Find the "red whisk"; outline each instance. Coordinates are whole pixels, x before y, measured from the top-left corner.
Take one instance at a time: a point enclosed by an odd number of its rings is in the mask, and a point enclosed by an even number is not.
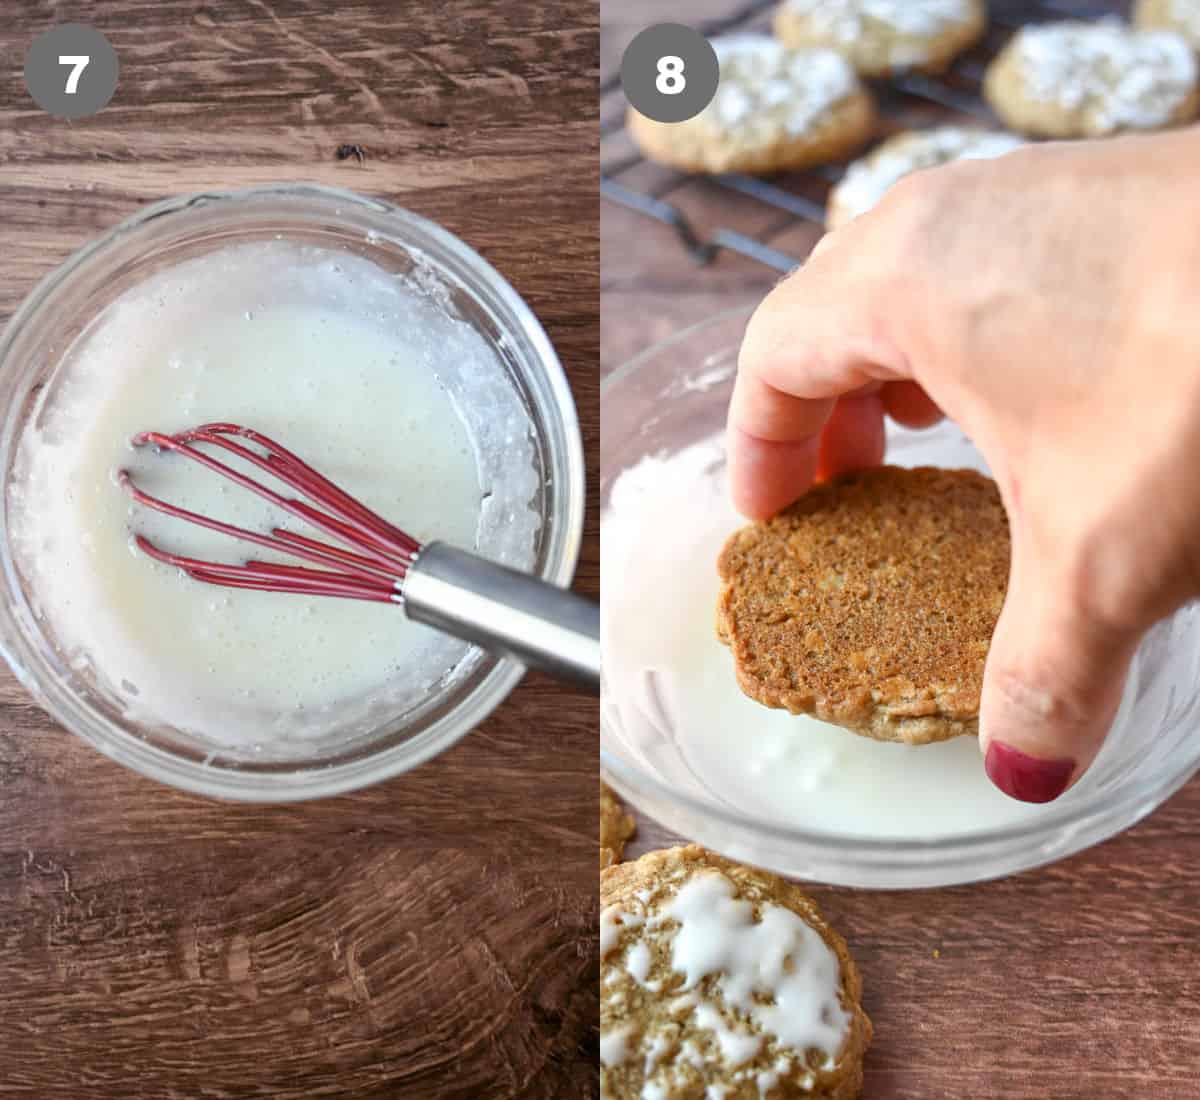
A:
[[[278,526],[265,533],[227,523],[171,504],[140,489],[125,469],[118,478],[137,503],[162,513],[313,564],[287,565],[251,559],[237,564],[201,560],[169,552],[140,534],[135,537],[137,547],[155,560],[177,567],[194,580],[231,587],[398,603],[409,617],[561,677],[599,690],[599,613],[597,605],[548,583],[439,542],[423,544],[372,511],[278,443],[256,431],[235,424],[213,423],[172,435],[143,431],[132,438],[133,446],[150,446],[194,461],[264,499],[333,540],[327,541]],[[263,471],[298,495],[277,491],[199,448],[217,448]]]

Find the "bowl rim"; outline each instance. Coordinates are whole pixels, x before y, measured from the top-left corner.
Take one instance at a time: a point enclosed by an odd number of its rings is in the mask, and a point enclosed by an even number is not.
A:
[[[678,790],[616,756],[605,747],[605,709],[602,695],[600,713],[600,763],[602,776],[613,778],[613,786],[635,802],[648,792],[650,799],[681,806],[687,813],[742,830],[750,830],[774,843],[788,845],[800,860],[823,864],[847,855],[854,871],[848,876],[821,877],[831,884],[871,888],[856,872],[929,871],[931,854],[948,856],[935,867],[977,869],[979,873],[917,881],[888,880],[881,889],[959,884],[1005,876],[1062,859],[1111,837],[1136,823],[1161,805],[1200,770],[1200,748],[1178,768],[1165,772],[1156,782],[1139,785],[1111,799],[1061,803],[1026,822],[989,831],[973,830],[944,837],[887,839],[820,832],[778,825]],[[710,329],[718,329],[740,319],[748,320],[756,306],[737,305],[684,327],[629,359],[601,379],[600,392],[602,409],[606,396],[664,353]],[[991,868],[987,863],[1018,845],[1027,845],[1026,856],[1007,861],[1002,869]],[[1056,829],[1067,836],[1066,843],[1046,851],[1047,834]],[[723,344],[708,347],[709,358],[729,349]],[[599,523],[603,532],[604,510],[602,498]]]
[[[16,336],[40,313],[48,298],[86,263],[158,219],[206,204],[235,215],[242,203],[275,200],[274,211],[308,202],[330,204],[335,219],[344,205],[390,218],[400,244],[413,235],[422,236],[446,254],[441,257],[423,242],[410,245],[436,268],[448,273],[464,292],[492,312],[477,290],[447,268],[447,257],[459,264],[510,313],[531,351],[529,362],[548,390],[549,408],[561,437],[560,470],[551,471],[562,485],[562,504],[540,573],[542,578],[563,587],[570,585],[581,549],[586,507],[586,468],[578,414],[565,370],[545,330],[525,300],[494,266],[457,235],[422,215],[378,197],[307,181],[287,181],[240,188],[207,190],[168,197],[142,207],[82,245],[38,281],[15,310],[0,335],[0,369],[4,369]],[[8,543],[7,505],[0,506],[0,556],[8,589],[0,606],[6,630],[0,633],[0,652],[24,688],[56,723],[115,761],[153,779],[196,794],[228,800],[267,803],[299,801],[342,794],[399,775],[445,751],[484,721],[511,692],[526,672],[523,665],[507,657],[498,658],[472,691],[414,739],[337,764],[306,763],[293,768],[265,771],[215,768],[151,744],[87,705],[57,677],[48,683],[28,668],[6,634],[29,646],[26,627],[11,594],[21,591]],[[4,408],[2,449],[7,453],[19,428],[10,408]]]

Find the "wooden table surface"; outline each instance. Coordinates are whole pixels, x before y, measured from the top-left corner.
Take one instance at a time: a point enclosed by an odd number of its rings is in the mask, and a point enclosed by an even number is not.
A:
[[[354,795],[291,807],[226,805],[179,793],[117,767],[50,721],[5,670],[0,675],[0,1097],[584,1097],[596,1094],[597,969],[595,871],[596,702],[531,675],[480,730],[418,771]],[[87,240],[148,202],[185,191],[305,179],[385,197],[441,222],[475,246],[515,285],[544,323],[567,368],[582,421],[592,486],[597,445],[596,10],[595,0],[441,0],[436,4],[354,0],[8,0],[0,25],[0,321],[7,318],[36,281]],[[120,86],[109,108],[71,124],[45,117],[24,92],[20,60],[35,33],[69,20],[94,24],[108,36],[121,60]],[[593,507],[577,587],[595,594],[598,571]],[[334,158],[347,141],[366,147],[366,165]]]
[[[1110,1100],[1200,1096],[1200,977],[1200,783],[1193,781],[1150,818],[1114,840],[1053,866],[990,884],[932,891],[885,893],[816,887],[811,892],[849,942],[864,971],[867,1008],[875,1023],[875,1040],[867,1061],[864,1100]],[[727,253],[706,269],[694,266],[682,252],[672,229],[604,200],[601,206],[601,362],[607,371],[674,331],[730,307],[759,300],[779,277],[766,267]],[[620,183],[671,200],[703,232],[717,225],[741,229],[801,258],[820,232],[700,181],[642,164],[615,175]],[[764,4],[715,0],[603,0],[601,36],[602,81],[616,74],[623,48],[638,29],[659,21],[681,21],[700,26]],[[642,814],[632,855],[681,840]],[[619,165],[632,151],[624,132],[609,130],[602,139],[602,165]],[[618,118],[624,106],[619,88],[603,98],[601,120]],[[1125,11],[1127,4],[1085,4]],[[788,180],[801,194],[810,185]]]

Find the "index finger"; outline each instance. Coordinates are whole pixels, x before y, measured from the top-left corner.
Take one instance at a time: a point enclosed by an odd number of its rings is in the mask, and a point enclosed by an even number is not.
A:
[[[739,357],[739,368],[729,414],[728,449],[730,486],[735,505],[751,518],[764,518],[801,495],[815,477],[821,435],[837,398],[860,390],[871,391],[882,382],[911,377],[904,357],[885,335],[878,284],[847,262],[847,249],[825,246],[801,269],[776,287],[758,307],[746,331]]]

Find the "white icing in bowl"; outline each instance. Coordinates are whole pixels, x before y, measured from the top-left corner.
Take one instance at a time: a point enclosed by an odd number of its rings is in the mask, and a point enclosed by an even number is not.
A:
[[[254,552],[233,539],[133,505],[115,475],[125,468],[146,491],[195,512],[267,534],[275,526],[304,530],[299,521],[205,469],[128,445],[138,430],[178,431],[213,421],[240,423],[274,437],[354,495],[425,543],[440,538],[523,570],[532,567],[538,527],[536,451],[529,416],[488,342],[408,276],[396,276],[363,257],[307,244],[273,240],[226,246],[153,274],[114,301],[66,351],[25,426],[8,493],[13,542],[34,608],[71,666],[121,703],[132,721],[168,724],[219,747],[263,752],[279,741],[351,736],[422,701],[432,685],[463,673],[476,656],[466,644],[410,622],[396,606],[209,587],[130,549],[133,533],[194,559],[238,562]],[[271,488],[279,485],[250,468],[245,471]]]

